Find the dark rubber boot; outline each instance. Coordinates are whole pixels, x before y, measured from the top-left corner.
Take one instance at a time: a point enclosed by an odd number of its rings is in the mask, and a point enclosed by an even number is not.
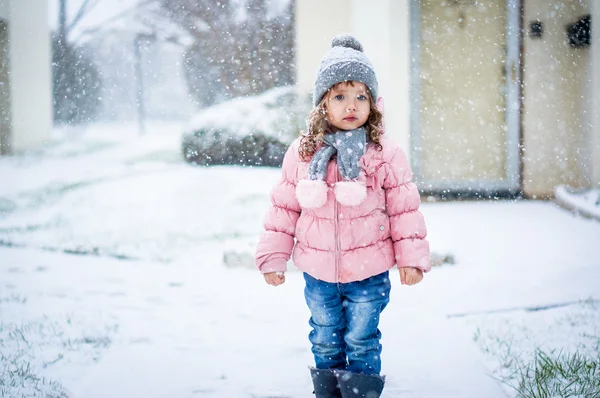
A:
[[[385,378],[378,375],[368,375],[344,371],[342,372],[337,372],[338,383],[343,398],[379,398],[383,390]]]
[[[314,393],[316,396],[316,398],[341,398],[342,396],[338,387],[338,381],[336,377],[337,370],[329,369],[321,369],[311,368],[310,371],[313,382],[314,388]]]

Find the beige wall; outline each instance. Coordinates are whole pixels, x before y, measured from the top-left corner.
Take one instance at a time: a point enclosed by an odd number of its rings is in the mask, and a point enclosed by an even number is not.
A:
[[[421,137],[420,178],[437,186],[441,184],[472,184],[476,181],[496,182],[507,178],[506,167],[507,149],[506,100],[507,82],[505,78],[507,17],[505,0],[490,0],[480,2],[457,4],[435,0],[420,0],[420,44],[418,54],[420,61],[420,133]]]
[[[591,112],[592,122],[592,128],[590,135],[591,160],[589,166],[589,175],[591,186],[600,187],[600,30],[599,26],[600,20],[600,2],[596,0],[590,0],[591,4],[592,20],[592,43],[591,47],[592,57],[592,84],[589,85],[590,89],[590,97],[592,100]]]
[[[362,43],[366,54],[372,61],[378,77],[380,95],[384,97],[386,111],[385,118],[387,133],[404,147],[408,156],[410,156],[409,144],[410,64],[410,30],[408,1],[386,0],[375,0],[367,2],[363,0],[302,0],[296,2],[297,33],[298,87],[303,94],[311,92],[321,58],[330,47],[332,37],[341,33],[350,33],[356,36]]]
[[[51,65],[50,34],[47,21],[48,7],[46,0],[12,0],[10,14],[9,28],[10,42],[11,95],[12,127],[12,148],[16,151],[39,145],[48,140],[52,126]]]
[[[523,187],[526,194],[534,198],[552,196],[554,185],[565,184],[577,187],[586,185],[586,153],[589,122],[587,109],[591,106],[587,94],[586,86],[589,85],[590,48],[573,48],[569,46],[566,35],[565,26],[588,12],[587,0],[549,0],[545,1],[527,0],[524,3],[524,21],[526,33],[523,38],[524,52],[524,66],[523,77],[524,81],[523,126],[524,151],[523,168]],[[543,38],[531,38],[528,33],[529,21],[540,19],[544,27]]]

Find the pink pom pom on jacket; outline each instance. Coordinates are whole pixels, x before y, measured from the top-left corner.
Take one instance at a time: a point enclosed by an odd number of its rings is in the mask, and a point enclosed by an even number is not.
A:
[[[427,233],[423,215],[419,212],[420,198],[416,185],[412,181],[412,172],[408,161],[401,148],[382,136],[382,150],[378,151],[374,144],[369,143],[361,162],[361,171],[359,181],[367,186],[367,197],[357,206],[344,206],[337,201],[334,192],[335,184],[342,180],[335,157],[329,162],[324,187],[328,190],[326,204],[316,208],[302,208],[296,195],[296,187],[299,181],[306,179],[309,162],[302,161],[298,151],[300,139],[296,140],[289,148],[284,158],[281,178],[271,192],[272,205],[264,218],[264,229],[258,244],[255,257],[256,265],[262,273],[286,271],[290,256],[298,269],[326,282],[346,283],[365,279],[388,270],[394,266],[419,268],[427,273],[431,268],[429,244],[426,238]]]

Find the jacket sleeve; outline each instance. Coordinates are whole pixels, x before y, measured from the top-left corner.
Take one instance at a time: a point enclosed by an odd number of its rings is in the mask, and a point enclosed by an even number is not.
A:
[[[283,161],[281,178],[271,191],[271,206],[264,219],[264,230],[260,237],[255,256],[255,263],[259,270],[264,273],[287,270],[287,262],[290,258],[294,243],[295,229],[297,221],[300,215],[301,209],[296,197],[296,166],[298,162],[298,146],[293,144],[287,151]]]
[[[420,196],[417,187],[412,181],[412,172],[409,162],[401,148],[397,146],[389,162],[386,178],[383,186],[386,194],[386,206],[388,215],[390,219],[391,234],[394,248],[396,262],[398,267],[415,267],[427,272],[431,269],[429,242],[426,240],[427,232],[423,215],[419,210]]]

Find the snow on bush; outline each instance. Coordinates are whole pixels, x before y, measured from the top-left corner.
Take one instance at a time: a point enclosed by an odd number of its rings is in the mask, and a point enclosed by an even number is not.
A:
[[[287,86],[272,89],[258,96],[238,98],[204,109],[191,120],[183,136],[182,143],[183,154],[188,161],[203,165],[227,164],[236,165],[279,166],[287,148],[304,127],[305,119],[310,107],[309,98],[302,98],[297,95],[295,87]]]

